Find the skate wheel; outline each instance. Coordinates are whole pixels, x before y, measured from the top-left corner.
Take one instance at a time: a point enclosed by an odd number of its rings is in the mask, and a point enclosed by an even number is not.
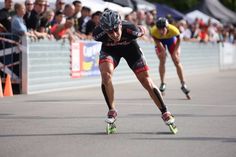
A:
[[[107,124],[106,131],[107,135],[111,134],[116,133],[117,130],[115,124],[114,123],[112,124]]]
[[[173,124],[170,124],[169,127],[170,131],[174,134],[176,134],[178,131],[177,127]]]

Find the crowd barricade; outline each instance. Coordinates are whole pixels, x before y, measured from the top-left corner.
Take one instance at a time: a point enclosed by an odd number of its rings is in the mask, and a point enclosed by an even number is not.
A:
[[[9,33],[0,33],[0,73],[1,81],[3,85],[2,87],[5,87],[4,92],[13,90],[13,92],[17,94],[22,92],[21,91],[21,49],[20,38],[17,36],[13,34]],[[9,89],[9,88],[13,88],[14,89]],[[5,94],[5,96],[9,96],[7,95]]]
[[[98,67],[98,59],[101,43],[93,41],[77,41],[71,45],[68,40],[58,40],[60,41],[46,39],[37,41],[37,42],[28,39],[23,40],[22,57],[22,86],[21,91],[25,94],[31,94],[43,92],[90,87],[100,87],[100,75]],[[196,74],[207,73],[210,71],[218,71],[222,68],[220,54],[223,45],[210,43],[182,42],[181,45],[181,60],[184,66],[185,75],[192,75]],[[159,80],[159,74],[158,69],[159,61],[154,50],[154,44],[149,42],[138,41],[150,67],[150,75],[155,80]],[[114,73],[113,80],[115,84],[137,81],[136,77],[127,65],[126,61],[123,58]],[[175,66],[173,64],[169,55],[168,54],[166,66],[166,77],[177,77]],[[119,52],[122,53],[130,53],[128,52]]]
[[[236,69],[236,45],[233,45],[229,43],[221,43],[220,46],[220,70],[223,70]]]

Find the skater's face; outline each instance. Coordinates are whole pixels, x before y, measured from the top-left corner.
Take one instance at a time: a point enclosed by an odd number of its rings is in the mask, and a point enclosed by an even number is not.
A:
[[[162,35],[162,36],[167,34],[167,28],[165,27],[163,28],[158,28],[159,33]]]
[[[121,30],[122,27],[120,23],[118,26],[118,27],[112,30],[106,31],[106,32],[109,37],[110,38],[115,42],[116,42],[120,41],[122,33],[122,28]]]

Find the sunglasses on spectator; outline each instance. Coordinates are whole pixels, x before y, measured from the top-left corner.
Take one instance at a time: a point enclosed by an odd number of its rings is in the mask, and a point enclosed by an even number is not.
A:
[[[33,3],[28,3],[25,5],[33,5]]]

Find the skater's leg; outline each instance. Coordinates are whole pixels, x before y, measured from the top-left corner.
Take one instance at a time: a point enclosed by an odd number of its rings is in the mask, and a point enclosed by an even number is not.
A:
[[[165,82],[165,69],[166,57],[166,53],[164,52],[159,52],[161,53],[157,53],[157,55],[159,59],[160,63],[159,61],[159,72],[161,84],[164,84]]]
[[[184,78],[183,67],[182,63],[180,61],[180,51],[179,48],[176,52],[171,54],[171,57],[174,64],[176,68],[177,74],[181,83],[184,83],[185,82]]]
[[[159,90],[154,84],[147,71],[145,71],[143,72],[137,73],[136,75],[138,79],[142,85],[148,92],[150,96],[153,100],[156,105],[160,110],[162,113],[162,114],[166,112],[167,112],[167,108],[166,105],[165,105],[162,97]]]
[[[112,64],[108,62],[104,62],[100,64],[99,67],[101,74],[102,84],[101,86],[104,97],[107,105],[109,109],[109,110],[113,110],[115,109],[114,98],[114,90],[112,82],[112,76],[114,68],[113,64]]]
[[[171,56],[174,63],[176,67],[177,73],[180,80],[181,86],[182,91],[186,94],[187,94],[191,91],[187,88],[187,84],[186,86],[183,72],[183,67],[180,61],[180,51],[178,50],[177,52],[172,54]]]
[[[145,89],[146,89],[156,105],[158,107],[162,114],[162,118],[167,125],[171,124],[169,123],[174,123],[174,118],[170,112],[168,111],[167,107],[164,102],[159,90],[154,84],[147,71],[142,72],[137,74],[136,75],[138,79],[141,83]]]

